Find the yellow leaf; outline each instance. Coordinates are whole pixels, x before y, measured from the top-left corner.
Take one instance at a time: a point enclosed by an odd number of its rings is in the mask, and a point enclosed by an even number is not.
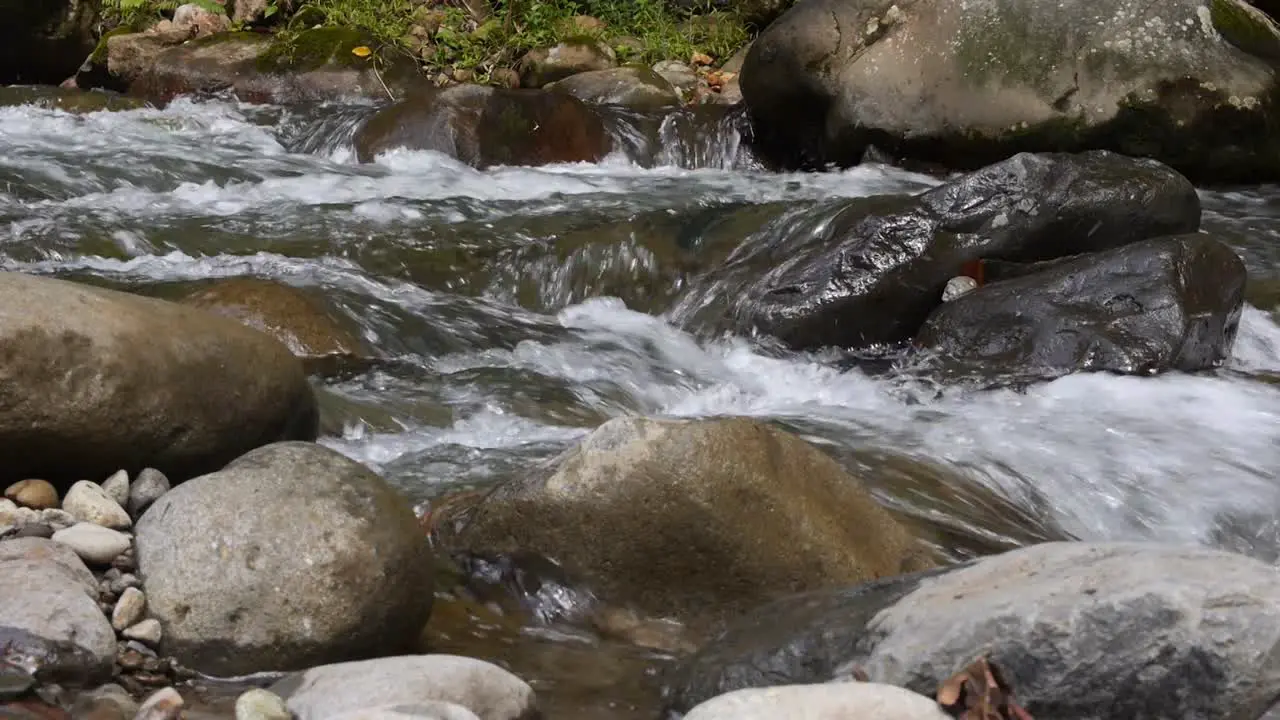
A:
[[[358,57],[368,57],[371,53],[370,47],[364,46],[357,46],[352,49],[352,54]]]

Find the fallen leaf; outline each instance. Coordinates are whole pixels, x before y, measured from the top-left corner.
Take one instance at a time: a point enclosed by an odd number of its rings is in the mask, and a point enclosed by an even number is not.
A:
[[[696,65],[710,65],[713,61],[709,55],[699,52],[694,52],[691,57],[691,64]]]
[[[358,57],[367,57],[371,55],[371,51],[369,47],[365,46],[357,46],[352,49],[352,54]]]
[[[943,682],[936,693],[936,700],[951,716],[962,720],[1034,720],[1029,714],[1014,702],[1014,693],[1000,669],[989,661],[985,655],[975,660],[962,670]]]

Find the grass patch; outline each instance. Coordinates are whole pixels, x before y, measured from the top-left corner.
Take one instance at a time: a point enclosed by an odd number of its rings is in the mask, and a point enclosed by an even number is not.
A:
[[[621,62],[653,63],[667,58],[688,62],[695,53],[703,53],[724,62],[749,39],[748,27],[735,12],[706,12],[689,15],[670,9],[665,0],[427,0],[296,0],[290,12],[274,10],[271,18],[279,43],[287,47],[302,41],[305,32],[318,26],[354,30],[371,38],[373,51],[384,57],[394,54],[410,56],[427,69],[469,69],[482,82],[496,69],[512,67],[525,51],[569,40],[589,39],[609,43]],[[136,23],[139,17],[159,17],[187,0],[103,0],[103,11],[109,25]],[[212,0],[189,0],[216,11],[226,11]],[[583,15],[603,21],[602,28],[574,20]]]

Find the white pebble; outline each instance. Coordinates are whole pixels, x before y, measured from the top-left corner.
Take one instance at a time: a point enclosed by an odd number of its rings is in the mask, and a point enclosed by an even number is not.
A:
[[[72,486],[63,500],[63,509],[80,520],[115,529],[124,529],[132,526],[132,521],[124,510],[100,485],[87,481],[79,481]]]
[[[127,503],[129,495],[129,477],[127,471],[121,469],[102,482],[101,486],[108,496],[123,508]]]
[[[292,720],[293,716],[282,699],[273,693],[262,689],[252,689],[240,695],[235,704],[235,720]]]
[[[98,565],[108,565],[119,555],[129,549],[131,541],[128,535],[91,523],[81,522],[71,527],[55,532],[51,539],[69,547],[85,562]]]
[[[146,599],[144,594],[136,588],[131,587],[125,589],[120,595],[111,615],[111,624],[116,631],[123,631],[133,626],[143,619],[146,607]]]
[[[76,524],[78,521],[74,516],[64,510],[55,508],[40,510],[40,521],[45,523],[57,530],[68,528]]]
[[[145,643],[152,646],[158,646],[162,638],[162,629],[158,620],[154,619],[147,619],[139,622],[132,626],[125,629],[122,633],[123,637]]]
[[[134,720],[179,720],[182,715],[182,710],[185,704],[179,693],[172,688],[164,688],[149,696],[141,707]]]
[[[975,290],[978,286],[977,281],[973,278],[964,275],[951,278],[946,285],[943,292],[942,297],[943,302],[948,302]]]

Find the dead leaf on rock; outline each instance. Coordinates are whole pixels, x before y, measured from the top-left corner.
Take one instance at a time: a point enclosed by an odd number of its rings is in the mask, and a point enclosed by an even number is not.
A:
[[[985,655],[975,660],[962,670],[949,678],[940,685],[935,698],[946,712],[959,720],[1034,720],[1027,712],[1015,703],[1013,691],[997,666],[991,663]]]

